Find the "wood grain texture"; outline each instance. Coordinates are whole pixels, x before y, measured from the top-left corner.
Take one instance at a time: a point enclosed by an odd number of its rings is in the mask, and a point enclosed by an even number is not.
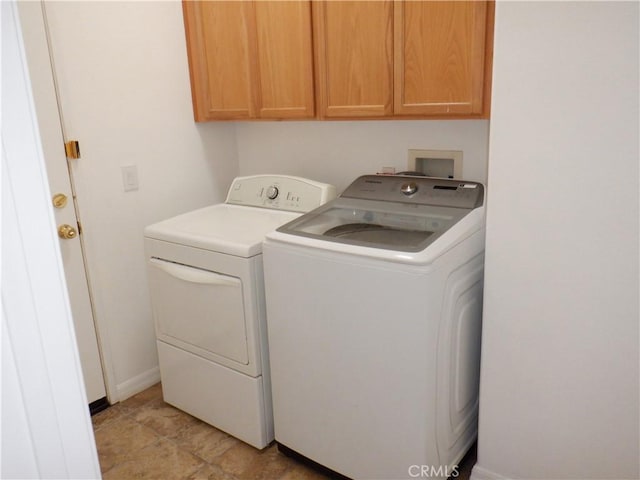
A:
[[[194,111],[196,121],[221,120],[322,118],[342,119],[429,118],[488,118],[490,106],[494,1],[346,0],[270,0],[192,1],[183,2]]]
[[[296,1],[256,1],[255,7],[257,38],[258,80],[257,90],[259,94],[258,102],[260,106],[259,113],[260,118],[299,118],[312,117],[314,113],[311,16],[311,6],[308,0]]]
[[[311,14],[310,0],[284,1],[257,0],[253,1],[184,1],[183,5],[191,81],[195,121],[266,118],[284,119],[291,118],[309,118],[314,116]]]
[[[385,116],[392,114],[393,82],[393,1],[315,1],[314,6],[314,16],[318,99],[321,117],[352,117]]]
[[[219,118],[232,119],[250,118],[255,116],[255,98],[251,87],[254,75],[252,64],[255,55],[249,34],[253,20],[253,10],[249,2],[222,1],[208,2],[196,2],[184,1],[183,5],[186,25],[196,120],[200,121]]]
[[[419,2],[395,2],[394,15],[395,50],[394,77],[395,85],[394,110],[395,114],[481,114],[483,106],[485,51],[485,38],[487,22],[487,3],[482,1],[429,1]]]

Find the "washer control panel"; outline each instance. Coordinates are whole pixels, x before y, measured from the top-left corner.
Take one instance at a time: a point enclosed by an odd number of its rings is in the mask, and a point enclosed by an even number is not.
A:
[[[384,175],[366,175],[358,178],[342,193],[341,197],[407,203],[422,205],[428,205],[452,207],[471,209],[482,205],[484,201],[484,186],[477,182],[446,179],[430,177],[396,176]]]
[[[299,177],[282,175],[254,175],[256,176],[238,177],[233,181],[225,203],[247,206],[261,207],[273,209],[300,212],[307,212],[335,198],[337,189],[332,185],[327,184]]]

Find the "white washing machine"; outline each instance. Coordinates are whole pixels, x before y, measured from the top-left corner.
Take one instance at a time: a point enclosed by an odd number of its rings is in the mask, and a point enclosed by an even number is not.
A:
[[[484,252],[484,186],[478,183],[444,179],[371,175],[358,178],[340,197],[267,235],[263,248],[276,440],[284,453],[298,454],[349,478],[365,479],[444,478],[455,476],[456,466],[473,443],[477,433],[477,416]]]
[[[261,175],[236,178],[232,184],[225,203],[207,207],[148,226],[145,230],[145,249],[148,260],[148,275],[157,340],[163,395],[166,402],[258,448],[263,448],[273,440],[273,425],[267,339],[266,332],[262,259],[262,241],[268,232],[335,197],[335,187],[301,178],[286,176]]]

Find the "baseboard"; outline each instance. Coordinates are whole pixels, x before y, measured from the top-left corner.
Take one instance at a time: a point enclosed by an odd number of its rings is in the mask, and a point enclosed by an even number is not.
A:
[[[160,382],[160,371],[157,366],[124,382],[117,385],[116,387],[118,396],[117,401],[122,401]]]
[[[471,473],[470,480],[509,480],[505,477],[482,467],[477,463],[473,468]]]

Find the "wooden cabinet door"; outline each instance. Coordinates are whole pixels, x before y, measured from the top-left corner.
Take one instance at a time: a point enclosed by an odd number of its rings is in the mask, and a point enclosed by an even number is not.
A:
[[[484,1],[406,1],[394,3],[394,40],[395,44],[394,75],[394,110],[396,114],[481,114],[483,107],[483,99],[487,5]]]
[[[393,1],[316,1],[314,5],[314,15],[317,79],[316,86],[320,117],[351,117],[392,116],[393,83]]]
[[[309,1],[255,1],[255,7],[258,71],[257,85],[259,110],[258,114],[259,118],[299,118],[314,117],[314,93],[313,86],[311,6]]]
[[[191,79],[191,83],[195,121],[204,121],[214,119],[244,119],[256,117],[256,103],[255,92],[252,87],[255,67],[251,62],[255,62],[254,42],[252,38],[254,27],[253,9],[251,3],[239,1],[184,1],[183,5]]]
[[[313,117],[314,111],[311,29],[311,9],[309,0],[293,1],[194,1],[185,0],[183,4],[195,119],[201,121],[220,119],[283,118]]]

